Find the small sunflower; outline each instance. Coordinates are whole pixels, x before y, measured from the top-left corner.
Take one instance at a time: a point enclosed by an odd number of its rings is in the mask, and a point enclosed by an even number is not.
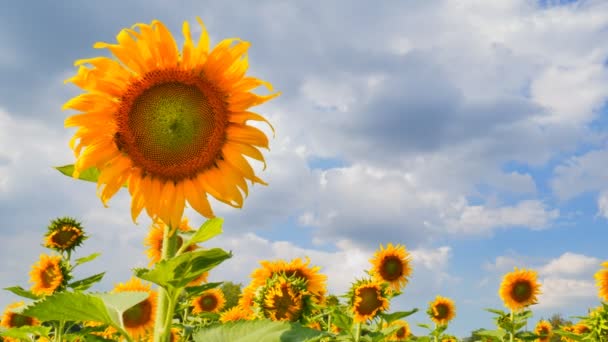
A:
[[[585,324],[581,322],[580,322],[576,324],[572,327],[574,333],[580,335],[589,333],[591,331],[589,327]]]
[[[537,295],[540,294],[540,285],[537,280],[537,273],[534,271],[522,269],[521,271],[515,268],[514,272],[509,273],[505,275],[499,289],[499,294],[505,305],[508,309],[516,311],[522,309],[537,302]]]
[[[408,277],[412,274],[411,258],[408,252],[406,251],[405,246],[399,245],[393,246],[390,242],[385,249],[381,244],[379,250],[374,254],[374,258],[370,259],[372,266],[371,274],[376,281],[387,282],[390,284],[390,290],[399,291],[408,283]]]
[[[314,295],[320,302],[326,293],[326,286],[327,276],[319,273],[321,267],[315,266],[309,266],[310,260],[307,258],[305,263],[301,258],[296,258],[289,262],[283,260],[271,261],[260,261],[261,267],[253,271],[251,275],[252,279],[251,287],[254,288],[265,285],[266,281],[276,275],[283,274],[288,278],[293,277],[306,281],[306,290]]]
[[[0,322],[0,326],[7,328],[11,328],[25,326],[32,326],[39,325],[39,321],[37,319],[20,314],[22,310],[25,306],[23,302],[17,302],[8,305],[5,309],[2,318]]]
[[[253,284],[249,284],[251,285],[246,286],[242,291],[238,301],[238,306],[240,307],[245,311],[249,313],[253,313],[252,309],[254,302],[254,298],[258,287]]]
[[[144,245],[148,247],[146,253],[150,261],[149,265],[156,263],[161,260],[163,242],[164,234],[164,230],[166,226],[163,222],[159,220],[155,220],[152,225],[144,241]],[[192,230],[188,224],[188,220],[184,219],[180,225],[179,228],[180,231],[186,232]],[[181,247],[183,243],[182,237],[178,235],[177,238],[177,248]],[[192,245],[187,248],[187,251],[192,251],[198,248],[196,245]],[[175,230],[172,234],[176,234]]]
[[[535,341],[539,342],[549,342],[553,334],[552,330],[552,326],[549,322],[544,320],[540,320],[537,324],[534,330],[534,333],[542,336]]]
[[[261,315],[274,321],[297,321],[301,316],[305,308],[308,295],[305,286],[301,280],[276,275],[271,279],[267,283],[259,292],[259,296],[253,301],[261,310]]]
[[[180,329],[176,328],[171,328],[170,333],[171,331],[170,338],[170,342],[178,342],[180,339],[181,334]]]
[[[364,322],[375,317],[380,312],[387,310],[389,306],[388,293],[387,287],[380,282],[369,280],[360,280],[354,284],[348,294],[350,307],[354,314],[354,318],[355,322]]]
[[[249,111],[250,107],[262,104],[280,94],[256,95],[250,91],[263,84],[272,91],[270,84],[256,78],[244,76],[249,64],[245,53],[251,44],[239,39],[227,39],[220,42],[212,51],[209,47],[209,38],[201,20],[197,18],[203,29],[198,44],[192,42],[188,21],[183,24],[184,44],[181,53],[172,35],[162,22],[155,20],[150,24],[135,24],[138,29],[123,29],[117,36],[117,44],[95,43],[94,48],[108,48],[116,58],[99,57],[76,61],[79,71],[69,81],[86,91],[65,104],[63,109],[73,109],[81,112],[66,119],[65,127],[79,127],[69,144],[77,157],[74,176],[91,167],[99,168],[98,195],[104,205],[126,183],[132,198],[131,212],[134,222],[144,208],[151,218],[158,217],[173,227],[179,225],[186,202],[206,218],[214,216],[206,194],[234,207],[242,208],[244,195],[248,194],[247,179],[253,183],[265,184],[254,172],[245,156],[264,162],[260,148],[268,148],[268,138],[264,132],[246,123],[251,120],[269,123],[263,116]]]
[[[192,313],[195,314],[206,312],[219,313],[224,306],[226,301],[222,290],[218,288],[214,288],[206,291],[201,295],[192,300],[192,304],[193,308]]]
[[[605,268],[596,272],[594,276],[596,280],[596,282],[598,289],[598,295],[601,300],[608,302],[608,260],[601,265]]]
[[[30,282],[33,283],[31,290],[35,295],[51,295],[65,283],[66,279],[67,270],[62,264],[62,260],[61,256],[51,256],[42,254],[39,261],[32,266],[32,270],[30,272]]]
[[[44,247],[50,248],[60,252],[71,252],[77,247],[81,245],[84,240],[88,238],[85,234],[81,223],[70,217],[55,218],[51,223],[45,236]]]
[[[441,339],[441,342],[457,342],[458,340],[457,341],[456,337],[452,336],[446,336]]]
[[[225,323],[234,321],[245,320],[253,320],[253,315],[251,311],[243,309],[243,308],[237,305],[221,313],[220,318],[220,322]]]
[[[142,283],[138,278],[131,278],[127,283],[120,283],[115,286],[113,290],[114,293],[133,291],[138,292],[143,292],[148,294],[148,298],[125,311],[122,316],[124,326],[126,331],[135,339],[143,338],[153,329],[155,319],[157,303],[157,293],[151,290],[151,285]]]
[[[397,326],[401,327],[395,332],[388,337],[388,341],[404,341],[408,339],[411,334],[411,331],[409,325],[406,321],[402,320],[398,320],[391,322],[390,326],[385,324],[385,327],[390,327]]]
[[[445,325],[455,317],[456,313],[456,308],[454,303],[451,299],[441,296],[437,296],[434,301],[430,303],[429,308],[427,312],[432,321],[439,325]]]
[[[321,331],[322,331],[322,329],[321,324],[317,321],[313,321],[308,323],[307,322],[306,327],[316,330]]]

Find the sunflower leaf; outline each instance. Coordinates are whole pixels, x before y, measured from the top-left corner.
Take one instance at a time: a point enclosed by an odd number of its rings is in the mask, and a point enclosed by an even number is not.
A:
[[[48,297],[29,306],[23,312],[24,315],[37,318],[42,321],[62,320],[67,321],[93,321],[116,325],[116,323],[111,318],[103,301],[98,297],[78,292],[61,292]]]
[[[185,245],[187,245],[181,248],[185,249],[189,246],[197,243],[201,243],[206,241],[222,233],[222,229],[223,219],[216,217],[206,221],[199,228]]]
[[[195,342],[221,342],[225,341],[238,342],[258,342],[291,341],[306,341],[321,336],[331,336],[327,333],[304,327],[298,323],[294,323],[265,320],[256,320],[254,321],[245,321],[223,324],[210,327],[195,333],[193,337]]]
[[[392,322],[409,316],[419,311],[419,308],[415,308],[409,311],[402,311],[394,312],[389,314],[381,313],[380,315],[386,322],[390,324]]]
[[[108,308],[115,310],[121,315],[130,308],[148,298],[149,294],[145,292],[131,291],[124,291],[126,292],[114,293],[99,293],[95,295],[100,298]]]
[[[93,182],[97,182],[100,173],[98,169],[93,167],[87,169],[80,173],[78,179]],[[74,164],[70,164],[62,166],[53,167],[63,174],[69,177],[73,177],[74,169]]]
[[[174,258],[161,261],[155,264],[153,269],[138,268],[134,270],[135,275],[140,278],[154,283],[162,287],[176,289],[183,288],[189,283],[197,278],[203,273],[213,268],[233,255],[218,248],[206,250],[201,250],[184,253]]]
[[[88,289],[96,283],[102,280],[102,279],[105,274],[105,272],[101,272],[103,273],[96,274],[92,276],[76,281],[72,282],[69,284],[67,286],[75,290],[83,291]]]
[[[205,291],[219,286],[224,282],[217,282],[213,283],[207,283],[202,285],[186,287],[185,290],[185,297],[187,298],[191,298],[199,295]]]
[[[483,336],[494,337],[499,339],[502,340],[502,338],[506,335],[506,331],[502,330],[483,330],[479,331],[476,331],[475,334],[479,336]]]
[[[5,329],[0,330],[0,336],[7,337],[24,340],[31,340],[31,336],[38,336],[47,337],[52,327],[38,326],[22,326],[20,327],[16,327]]]
[[[36,295],[30,291],[26,290],[19,286],[14,286],[12,287],[3,288],[19,296],[30,299],[37,300],[41,298],[40,296]]]
[[[85,257],[79,258],[75,260],[75,263],[74,267],[91,261],[95,259],[101,255],[101,253],[94,253]]]

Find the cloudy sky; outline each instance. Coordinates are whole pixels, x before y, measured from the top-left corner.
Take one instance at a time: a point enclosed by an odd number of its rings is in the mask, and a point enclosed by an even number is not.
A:
[[[130,276],[130,269],[147,264],[142,243],[150,220],[142,216],[136,226],[130,219],[128,192],[120,192],[105,209],[95,194],[95,184],[70,180],[51,168],[75,161],[67,143],[74,131],[63,129],[63,120],[71,113],[61,111],[62,104],[80,90],[62,82],[76,71],[73,60],[105,54],[91,47],[97,41],[114,42],[119,29],[159,18],[181,39],[181,22],[201,16],[214,43],[231,36],[250,41],[250,74],[272,82],[283,96],[255,109],[271,120],[277,131],[267,155],[268,168],[259,175],[271,185],[253,188],[241,211],[215,203],[216,214],[225,218],[224,234],[208,244],[231,250],[236,255],[213,272],[213,279],[246,283],[258,260],[307,256],[328,275],[330,292],[342,294],[356,276],[362,276],[376,247],[389,242],[405,244],[413,256],[414,274],[403,295],[392,303],[392,310],[423,309],[409,320],[413,323],[424,322],[426,304],[438,294],[454,298],[458,313],[449,330],[461,336],[476,328],[492,326],[492,316],[481,309],[502,306],[497,294],[501,276],[515,266],[537,269],[544,290],[533,321],[559,311],[567,316],[584,314],[587,307],[599,304],[592,276],[606,255],[608,207],[608,106],[608,1],[504,0],[383,1],[372,7],[368,1],[293,1],[213,1],[92,1],[14,2],[0,12],[0,213],[3,237],[0,252],[0,286],[28,285],[28,271],[41,252],[41,237],[51,219],[68,214],[82,220],[91,237],[79,252],[80,257],[99,250],[103,256],[77,272],[78,277],[107,269],[106,277],[96,290],[107,290]],[[6,291],[0,294],[0,308],[17,299]],[[190,219],[196,227],[204,220],[189,210]]]

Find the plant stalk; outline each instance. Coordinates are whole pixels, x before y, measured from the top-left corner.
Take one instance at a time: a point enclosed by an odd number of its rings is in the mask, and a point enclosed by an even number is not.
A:
[[[361,323],[359,322],[360,323],[356,323],[355,341],[355,342],[359,342],[360,338],[361,328]]]
[[[170,328],[175,302],[165,288],[159,287],[158,292],[158,299],[154,332],[154,342],[169,342]],[[177,234],[175,231],[171,236],[172,229],[169,225],[165,225],[161,252],[161,258],[159,262],[173,257],[176,251],[177,238]],[[171,318],[167,316],[171,314]]]

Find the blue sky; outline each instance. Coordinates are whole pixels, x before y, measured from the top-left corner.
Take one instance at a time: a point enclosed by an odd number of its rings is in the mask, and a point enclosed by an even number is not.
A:
[[[0,249],[0,286],[28,285],[28,270],[43,250],[39,245],[45,228],[53,217],[72,215],[83,221],[91,236],[80,255],[100,250],[104,256],[78,271],[83,277],[101,268],[109,271],[97,290],[107,290],[130,277],[130,268],[147,265],[142,241],[150,222],[142,216],[136,226],[130,221],[128,193],[118,193],[105,209],[95,195],[95,186],[63,177],[50,167],[74,162],[67,143],[74,131],[63,129],[63,121],[70,113],[61,111],[62,104],[80,91],[62,81],[74,73],[73,60],[99,55],[92,45],[98,41],[113,42],[118,31],[137,22],[163,21],[180,40],[182,21],[202,17],[214,43],[231,36],[250,41],[250,74],[270,81],[283,96],[255,109],[269,118],[276,129],[265,172],[256,165],[269,187],[253,187],[242,211],[214,203],[218,215],[225,218],[225,234],[209,244],[233,250],[236,255],[211,274],[213,279],[246,283],[258,260],[309,256],[328,275],[330,292],[345,293],[351,280],[362,275],[379,243],[404,243],[413,255],[414,274],[403,295],[393,303],[392,310],[422,308],[410,322],[424,322],[426,304],[438,294],[453,297],[459,310],[449,330],[462,337],[475,328],[492,326],[492,316],[481,309],[502,306],[496,292],[502,275],[517,266],[537,269],[544,289],[533,320],[559,312],[567,316],[579,315],[598,302],[592,275],[608,257],[606,253],[608,206],[607,146],[608,50],[608,3],[602,0],[564,1],[500,0],[387,1],[372,7],[368,2],[334,1],[285,2],[181,1],[150,1],[70,3],[13,3],[0,13],[0,211],[3,222],[4,247]],[[0,294],[0,308],[17,299],[8,292]],[[188,211],[195,226],[204,220]]]

